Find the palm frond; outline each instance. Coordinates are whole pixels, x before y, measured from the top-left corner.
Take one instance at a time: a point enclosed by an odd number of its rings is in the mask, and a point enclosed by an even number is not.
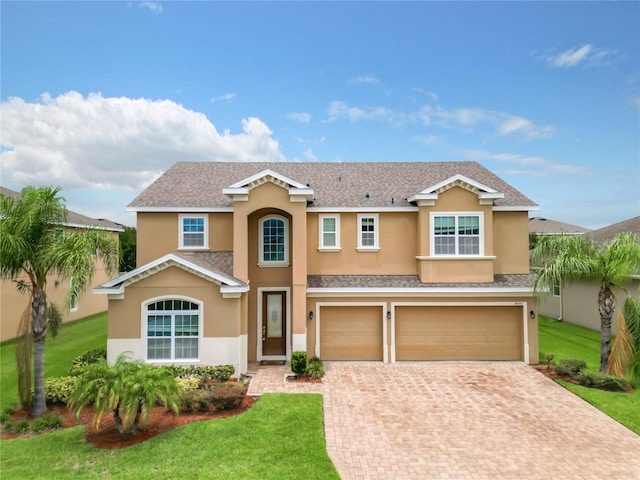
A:
[[[640,382],[640,300],[630,296],[625,300],[624,309],[624,313],[628,329],[633,338],[635,352],[631,360],[631,364],[628,371],[632,379],[636,382]]]
[[[59,328],[62,322],[62,314],[58,306],[55,302],[51,301],[48,306],[45,314],[47,327],[47,332],[51,334],[51,338],[55,338],[58,334]]]
[[[618,306],[616,301],[616,307],[618,328],[616,337],[608,361],[608,373],[615,376],[624,377],[631,364],[635,351],[634,339],[627,326],[625,319],[624,312]]]

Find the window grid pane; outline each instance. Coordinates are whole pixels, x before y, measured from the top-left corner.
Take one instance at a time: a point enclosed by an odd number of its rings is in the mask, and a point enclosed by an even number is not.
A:
[[[334,217],[327,217],[322,219],[322,246],[327,247],[337,247],[337,219]]]
[[[375,217],[362,217],[361,220],[360,230],[361,232],[361,246],[366,247],[375,247]]]
[[[263,222],[263,261],[268,262],[285,262],[285,223],[283,220],[275,219],[268,219]]]
[[[480,255],[480,217],[476,215],[464,215],[458,216],[450,215],[434,217],[434,255]]]
[[[204,247],[204,222],[205,224],[204,218],[200,217],[194,218],[183,218],[182,221],[183,247]]]
[[[152,360],[197,359],[199,354],[199,304],[185,300],[175,299],[159,300],[146,306],[148,311],[152,313],[147,314],[147,359]]]

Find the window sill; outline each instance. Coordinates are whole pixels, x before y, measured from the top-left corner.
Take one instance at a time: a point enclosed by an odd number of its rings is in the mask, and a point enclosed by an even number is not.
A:
[[[207,246],[202,246],[200,247],[196,246],[192,246],[186,247],[182,246],[178,248],[178,251],[188,251],[195,250],[200,251],[205,250],[209,250],[209,247]]]
[[[154,364],[168,364],[185,363],[189,364],[194,363],[199,363],[200,362],[199,358],[196,358],[192,359],[145,359],[145,363],[146,362]]]
[[[358,247],[357,250],[359,252],[377,252],[381,249],[378,247]]]
[[[342,248],[338,247],[319,247],[318,250],[320,252],[340,252]]]
[[[416,256],[415,258],[418,260],[494,260],[498,257],[493,256],[469,255],[435,255],[431,256]]]
[[[263,268],[289,267],[291,263],[287,262],[258,262],[258,267]]]

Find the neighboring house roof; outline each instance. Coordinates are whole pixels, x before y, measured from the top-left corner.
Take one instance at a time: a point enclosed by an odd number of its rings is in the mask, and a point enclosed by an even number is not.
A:
[[[581,235],[590,231],[589,229],[567,223],[541,217],[534,217],[529,219],[529,232],[537,234],[560,235],[560,234],[575,235]]]
[[[640,238],[640,215],[617,223],[594,230],[590,233],[590,237],[596,242],[601,243],[607,242],[613,239],[616,234],[626,232],[634,234]]]
[[[429,194],[446,189],[445,182],[450,179],[459,182],[461,178],[472,181],[466,188],[477,190],[479,197],[493,200],[494,209],[536,210],[538,205],[477,162],[379,162],[356,163],[349,162],[321,163],[271,163],[181,162],[174,165],[130,203],[129,209],[135,211],[156,211],[176,209],[207,210],[234,207],[230,193],[234,193],[260,174],[270,171],[276,174],[278,182],[289,183],[291,191],[297,190],[300,195],[312,195],[310,208],[393,208],[414,206],[406,199],[421,194]]]
[[[98,219],[92,218],[70,210],[67,210],[67,221],[64,225],[71,227],[90,227],[112,231],[123,232],[124,230],[122,225],[106,219]],[[19,196],[19,192],[0,186],[0,193],[6,196],[17,197]]]
[[[176,267],[216,284],[220,286],[223,294],[235,295],[239,293],[246,292],[249,288],[247,284],[234,278],[229,272],[232,260],[232,252],[189,252],[191,253],[168,254],[100,285],[93,290],[94,293],[107,294],[123,294],[126,287],[170,267]]]

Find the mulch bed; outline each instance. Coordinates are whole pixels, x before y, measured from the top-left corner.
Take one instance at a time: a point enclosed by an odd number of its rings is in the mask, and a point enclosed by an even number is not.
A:
[[[63,429],[79,425],[85,426],[87,443],[98,448],[109,449],[114,449],[126,447],[140,443],[182,425],[197,421],[211,420],[233,416],[245,412],[254,405],[258,398],[253,396],[246,396],[240,406],[235,409],[203,413],[199,412],[189,413],[183,413],[178,416],[166,412],[163,407],[155,407],[147,422],[140,423],[137,434],[133,437],[130,433],[118,434],[112,414],[103,416],[101,427],[99,431],[95,431],[91,425],[94,412],[89,408],[85,409],[78,419],[64,406],[52,406],[47,413],[57,415],[63,419]],[[36,435],[32,433],[17,434],[12,432],[2,431],[0,435],[2,439],[27,438]],[[10,417],[13,422],[19,422],[27,417],[27,413],[23,411],[18,411]]]
[[[548,377],[554,380],[561,380],[572,384],[584,386],[574,378],[570,376],[561,375],[557,374],[553,366],[549,367],[545,364],[536,364],[531,366]],[[627,393],[632,393],[634,390],[632,386],[629,387],[623,391]]]

